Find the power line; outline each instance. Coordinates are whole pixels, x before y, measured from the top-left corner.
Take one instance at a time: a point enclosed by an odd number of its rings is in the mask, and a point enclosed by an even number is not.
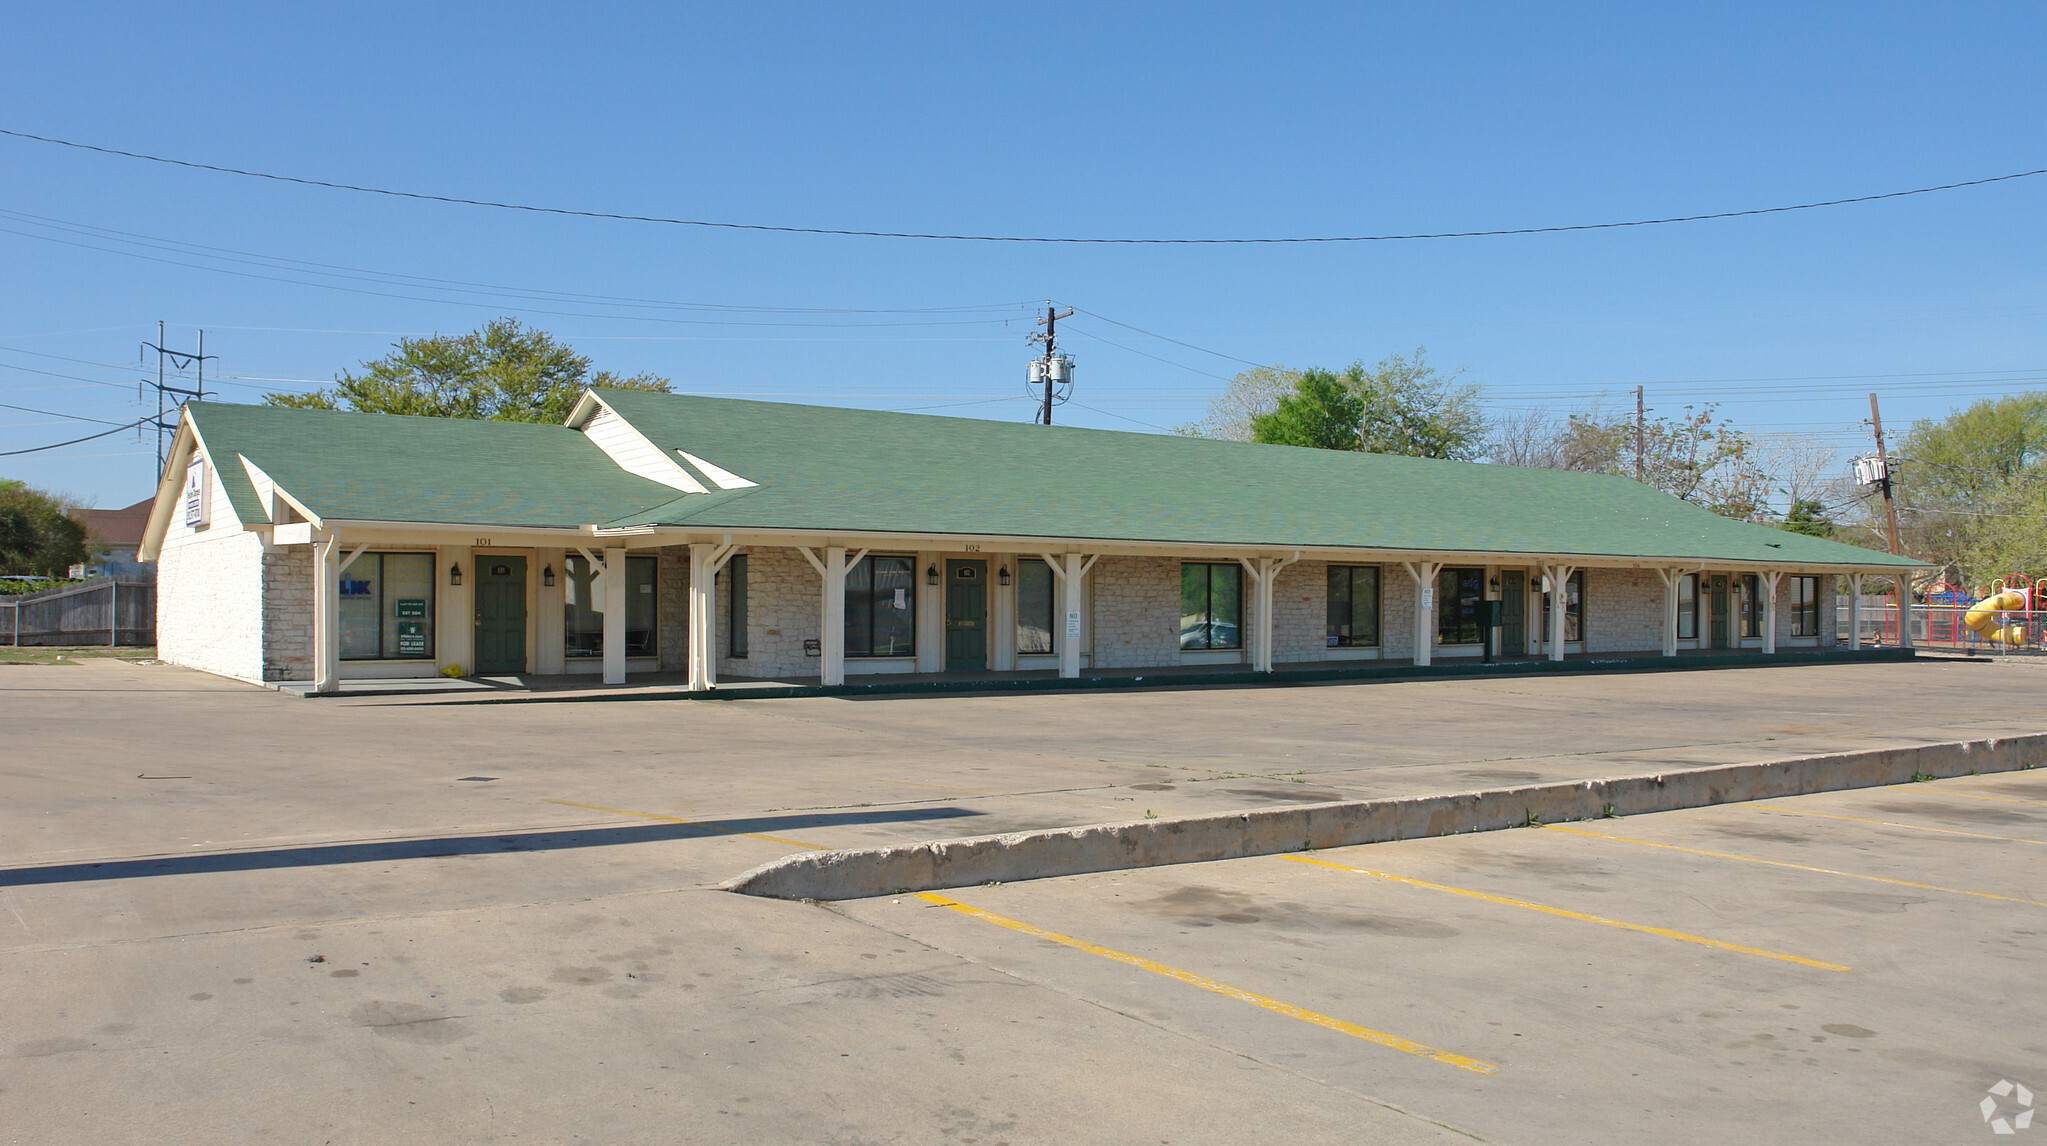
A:
[[[1178,339],[1142,329],[1084,308],[1074,307],[1079,312],[1134,332],[1204,353],[1256,368],[1263,368],[1266,364],[1207,349]]]
[[[6,451],[0,451],[0,457],[14,456],[47,451],[94,440],[139,427],[147,423],[151,419],[145,418],[112,429],[84,437],[68,441],[25,449]]]
[[[5,403],[0,403],[1,408],[77,421],[89,422],[107,425],[120,425],[109,420],[52,411]],[[124,424],[121,428],[127,428]]]
[[[141,153],[0,128],[0,135],[107,155],[190,169],[298,185],[420,201],[560,216],[744,231],[846,237],[1046,244],[1120,245],[1249,245],[1343,243],[1516,236],[1627,228],[1730,219],[1865,203],[2012,181],[2047,174],[2047,168],[1917,188],[1779,206],[1613,222],[1431,233],[1245,238],[1107,238],[903,232],[791,226],[690,219],[542,206],[408,191],[277,174]]]

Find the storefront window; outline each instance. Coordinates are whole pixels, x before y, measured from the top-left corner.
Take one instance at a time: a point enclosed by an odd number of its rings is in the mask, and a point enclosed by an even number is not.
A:
[[[845,655],[851,657],[904,657],[914,655],[915,566],[912,557],[869,556],[847,570],[845,594]]]
[[[730,558],[724,571],[729,595],[728,624],[729,632],[729,655],[736,660],[748,657],[748,559],[745,553]]]
[[[1740,633],[1743,638],[1756,638],[1761,636],[1761,610],[1759,596],[1759,579],[1754,573],[1735,577],[1735,587],[1738,598],[1738,611],[1740,619]]]
[[[1439,644],[1477,644],[1480,640],[1478,603],[1483,600],[1484,584],[1484,570],[1475,568],[1446,569],[1439,571],[1435,602],[1438,624]]]
[[[604,600],[606,589],[603,578],[580,553],[564,559],[564,654],[570,658],[590,658],[603,656]],[[626,556],[625,561],[626,591],[626,656],[633,657],[656,655],[658,558],[651,556]]]
[[[1016,568],[1016,650],[1018,654],[1049,654],[1054,652],[1054,616],[1055,600],[1053,574],[1047,563],[1041,560],[1025,559],[1018,561]]]
[[[1799,637],[1817,637],[1820,633],[1819,618],[1819,578],[1815,576],[1794,576],[1790,578],[1791,600],[1791,635]]]
[[[1241,565],[1231,564],[1182,563],[1181,650],[1237,649],[1241,647]]]
[[[1329,647],[1375,647],[1379,644],[1380,610],[1380,569],[1376,567],[1330,566],[1327,573],[1326,642]]]
[[[1688,574],[1679,578],[1677,585],[1677,640],[1697,640],[1698,600],[1698,574]]]
[[[341,573],[339,587],[341,660],[432,659],[434,655],[434,555],[430,553],[363,553]]]

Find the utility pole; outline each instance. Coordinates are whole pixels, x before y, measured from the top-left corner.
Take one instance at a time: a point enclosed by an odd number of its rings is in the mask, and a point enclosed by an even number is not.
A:
[[[1072,360],[1070,355],[1059,355],[1056,350],[1056,323],[1059,319],[1071,317],[1074,312],[1071,308],[1060,314],[1049,301],[1045,313],[1035,324],[1045,328],[1043,333],[1033,333],[1026,338],[1028,343],[1042,343],[1045,348],[1043,354],[1031,363],[1027,377],[1027,388],[1043,384],[1041,408],[1035,420],[1037,424],[1051,425],[1055,393],[1058,401],[1064,401],[1071,388],[1072,376]]]
[[[1638,384],[1636,392],[1635,459],[1636,481],[1641,482],[1645,481],[1645,433],[1644,388]]]
[[[1888,463],[1886,446],[1882,429],[1877,395],[1871,392],[1870,399],[1872,415],[1871,421],[1881,473],[1880,486],[1886,507],[1889,550],[1894,555],[1901,555],[1901,550],[1894,496],[1894,482]],[[1898,642],[1900,647],[1908,647],[1912,644],[1910,622],[1911,594],[1909,576],[1900,572],[1892,578],[1897,592]]]
[[[1872,424],[1879,464],[1882,473],[1880,485],[1886,508],[1887,516],[1889,550],[1894,555],[1901,554],[1898,525],[1894,499],[1894,484],[1888,465],[1886,446],[1881,424],[1877,395],[1872,392],[1870,399],[1872,414]]]
[[[142,342],[139,356],[153,350],[158,356],[158,374],[155,381],[141,380],[140,389],[155,388],[158,409],[153,419],[145,419],[145,424],[153,424],[157,433],[157,451],[160,478],[167,467],[166,434],[175,430],[176,420],[167,416],[181,411],[185,399],[204,399],[203,362],[218,357],[206,355],[203,348],[204,330],[198,331],[198,348],[196,353],[169,350],[163,344],[165,340],[165,323],[159,321],[159,339],[154,343]],[[178,370],[197,366],[194,388],[189,389],[171,384],[166,365]]]

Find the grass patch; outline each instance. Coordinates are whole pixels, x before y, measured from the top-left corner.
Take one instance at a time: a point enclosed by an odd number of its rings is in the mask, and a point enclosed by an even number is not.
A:
[[[152,647],[122,646],[117,647],[101,646],[0,646],[0,665],[37,665],[74,664],[88,658],[113,658],[132,661],[154,659],[157,651]]]

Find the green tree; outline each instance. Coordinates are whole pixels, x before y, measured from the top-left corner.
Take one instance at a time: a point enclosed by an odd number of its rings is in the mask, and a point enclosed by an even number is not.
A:
[[[1179,433],[1231,440],[1278,440],[1259,437],[1258,419],[1278,414],[1283,400],[1300,399],[1281,422],[1266,422],[1272,434],[1285,423],[1288,443],[1311,440],[1326,448],[1469,460],[1485,453],[1486,421],[1478,409],[1479,391],[1475,384],[1457,384],[1455,373],[1444,375],[1425,362],[1425,349],[1417,349],[1412,359],[1396,354],[1370,368],[1357,361],[1340,372],[1263,367],[1239,374],[1222,394],[1212,400],[1204,419],[1178,428]],[[1328,384],[1332,378],[1360,402],[1351,442],[1342,444],[1325,432],[1329,418],[1349,419],[1350,402],[1337,402]],[[1303,390],[1303,382],[1317,375],[1312,394]]]
[[[362,364],[361,373],[342,371],[334,387],[308,393],[270,393],[264,401],[274,406],[529,422],[564,422],[584,387],[669,391],[669,379],[645,373],[625,377],[592,368],[591,360],[539,330],[524,328],[518,320],[506,316],[466,335],[400,339],[392,353]]]
[[[1313,369],[1301,373],[1293,392],[1281,397],[1272,411],[1252,417],[1253,440],[1262,443],[1354,451],[1361,448],[1360,427],[1368,406],[1364,397],[1347,385],[1344,377],[1325,370]]]
[[[1479,408],[1480,390],[1475,384],[1455,381],[1462,370],[1444,374],[1425,362],[1426,349],[1418,347],[1411,358],[1394,354],[1368,369],[1356,361],[1343,373],[1347,385],[1364,398],[1367,406],[1360,425],[1361,448],[1368,452],[1473,461],[1485,453],[1487,423]]]
[[[85,525],[74,515],[76,507],[57,495],[31,488],[19,480],[0,479],[0,575],[63,577],[71,565],[86,561],[90,551]]]
[[[1910,553],[1942,566],[1944,578],[1971,586],[1982,586],[1997,577],[2020,573],[2034,577],[2047,576],[2047,464],[2047,392],[2031,392],[1980,401],[1940,419],[1917,420],[1890,454],[1903,544]],[[1870,516],[1881,515],[1881,503],[1871,501]]]
[[[1835,523],[1828,518],[1825,505],[1820,500],[1796,500],[1788,509],[1781,527],[1786,530],[1823,538],[1831,538],[1835,531]]]

